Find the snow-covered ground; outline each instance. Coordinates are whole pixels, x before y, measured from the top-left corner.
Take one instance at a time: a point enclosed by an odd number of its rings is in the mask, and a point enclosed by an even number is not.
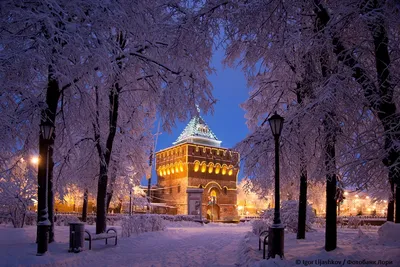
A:
[[[398,228],[389,226],[380,238],[378,234],[379,227],[363,228],[362,232],[358,229],[338,228],[338,249],[331,252],[324,252],[324,230],[320,228],[306,235],[307,240],[296,240],[296,234],[285,232],[285,259],[262,260],[262,251],[258,251],[258,239],[252,232],[250,223],[236,225],[222,224],[209,224],[203,226],[197,223],[189,222],[169,223],[165,231],[144,233],[128,238],[120,238],[117,246],[110,245],[106,246],[103,240],[93,241],[92,251],[86,250],[80,253],[68,253],[68,227],[56,226],[56,238],[57,242],[49,245],[49,252],[44,256],[36,256],[35,232],[37,227],[27,227],[22,229],[0,226],[0,266],[145,266],[313,266],[400,266],[400,241],[398,237]],[[94,226],[85,226],[89,230],[94,231]],[[121,229],[117,226],[119,233]]]
[[[324,229],[319,228],[314,232],[307,232],[305,240],[296,240],[296,234],[285,232],[284,260],[277,258],[276,259],[262,260],[262,251],[258,251],[258,238],[252,233],[247,233],[240,246],[241,255],[239,265],[242,266],[364,266],[400,266],[400,238],[395,241],[389,237],[387,233],[391,233],[391,237],[400,235],[400,224],[396,227],[387,227],[383,238],[378,235],[379,227],[373,227],[357,229],[339,228],[337,237],[338,243],[338,248],[330,252],[325,252],[324,245],[325,233]]]
[[[27,227],[22,229],[6,228],[0,225],[0,266],[130,266],[235,266],[238,259],[238,248],[246,232],[250,231],[250,224],[232,225],[211,224],[202,226],[198,223],[186,222],[170,223],[165,231],[144,233],[128,238],[119,238],[117,246],[105,245],[103,240],[93,241],[91,251],[87,250],[76,254],[68,252],[68,235],[69,227],[56,226],[56,243],[49,244],[49,252],[44,256],[36,256],[35,227]],[[94,232],[94,226],[85,226],[89,230]]]

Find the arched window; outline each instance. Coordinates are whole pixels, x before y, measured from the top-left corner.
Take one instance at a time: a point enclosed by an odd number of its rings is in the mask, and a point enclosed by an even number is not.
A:
[[[179,172],[179,168],[178,163],[176,163],[174,164],[175,170],[175,172],[178,173]]]
[[[228,174],[230,177],[233,173],[233,165],[230,165],[229,168]]]
[[[228,192],[228,188],[225,186],[224,185],[223,192],[226,196]]]
[[[218,174],[220,173],[221,167],[219,163],[218,162],[215,166],[215,173]]]
[[[177,190],[179,194],[181,190],[181,185],[178,185]]]
[[[167,175],[170,175],[171,174],[170,167],[171,166],[167,165]]]
[[[184,170],[183,163],[181,162],[179,162],[179,168],[180,172],[183,172]]]
[[[199,171],[200,167],[200,162],[199,161],[195,161],[194,164],[194,171],[197,172]]]
[[[201,165],[201,171],[202,173],[206,172],[207,166],[205,162],[204,161]]]
[[[215,188],[211,189],[209,196],[209,204],[216,204],[217,202],[217,192]]]
[[[222,175],[225,175],[227,172],[227,166],[224,164],[223,163],[222,170]]]
[[[208,169],[208,173],[212,174],[210,173],[212,173],[214,168],[214,164],[211,162],[210,161]]]

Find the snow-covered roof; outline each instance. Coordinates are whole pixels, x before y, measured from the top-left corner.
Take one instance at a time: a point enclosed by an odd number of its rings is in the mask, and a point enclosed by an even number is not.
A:
[[[173,143],[174,145],[184,143],[193,143],[198,144],[209,145],[219,147],[221,143],[216,136],[211,130],[200,115],[196,115],[190,120],[188,124],[183,131],[179,136],[175,142]]]

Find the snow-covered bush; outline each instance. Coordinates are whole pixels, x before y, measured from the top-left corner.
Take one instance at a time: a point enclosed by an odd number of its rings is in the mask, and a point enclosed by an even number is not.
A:
[[[296,233],[298,225],[298,216],[299,202],[295,200],[282,201],[282,206],[280,212],[281,222],[285,225],[286,229],[292,232]],[[310,231],[315,220],[315,215],[313,211],[311,206],[307,204],[306,213],[306,231]],[[262,219],[272,222],[274,217],[274,209],[269,209],[261,215]]]
[[[258,235],[263,231],[268,230],[271,225],[272,224],[270,220],[261,219],[259,220],[254,220],[252,223],[252,232],[257,235]]]
[[[122,237],[129,237],[134,234],[139,234],[145,232],[160,231],[165,229],[165,223],[164,219],[160,216],[155,214],[146,214],[142,215],[136,215],[122,218]]]
[[[361,227],[361,219],[357,217],[350,217],[348,218],[348,222],[347,226],[350,228],[354,228],[355,229],[359,227],[360,225]]]
[[[64,214],[59,214],[55,216],[54,223],[57,226],[67,226],[70,224],[68,223],[73,223],[80,222],[80,221],[76,215]]]
[[[326,223],[326,222],[325,218],[321,217],[316,217],[314,223],[316,227],[320,228],[324,228]]]
[[[37,213],[32,211],[28,211],[26,215],[25,221],[25,225],[29,226],[36,225],[37,223]]]

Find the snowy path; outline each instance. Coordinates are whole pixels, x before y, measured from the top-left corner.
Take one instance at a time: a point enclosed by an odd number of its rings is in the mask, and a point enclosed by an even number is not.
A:
[[[92,245],[92,251],[85,251],[79,254],[67,253],[68,245],[68,227],[58,227],[57,232],[60,242],[49,246],[49,255],[42,257],[34,256],[35,244],[19,244],[15,246],[5,245],[3,239],[0,245],[0,259],[6,266],[71,266],[145,266],[235,266],[238,261],[238,247],[246,232],[250,231],[250,226],[228,225],[207,225],[196,227],[170,227],[166,231],[145,233],[129,238],[121,238],[116,246],[105,246],[102,241],[95,241]],[[16,259],[11,257],[17,246],[20,251],[20,257]],[[32,238],[30,231],[25,237]]]

